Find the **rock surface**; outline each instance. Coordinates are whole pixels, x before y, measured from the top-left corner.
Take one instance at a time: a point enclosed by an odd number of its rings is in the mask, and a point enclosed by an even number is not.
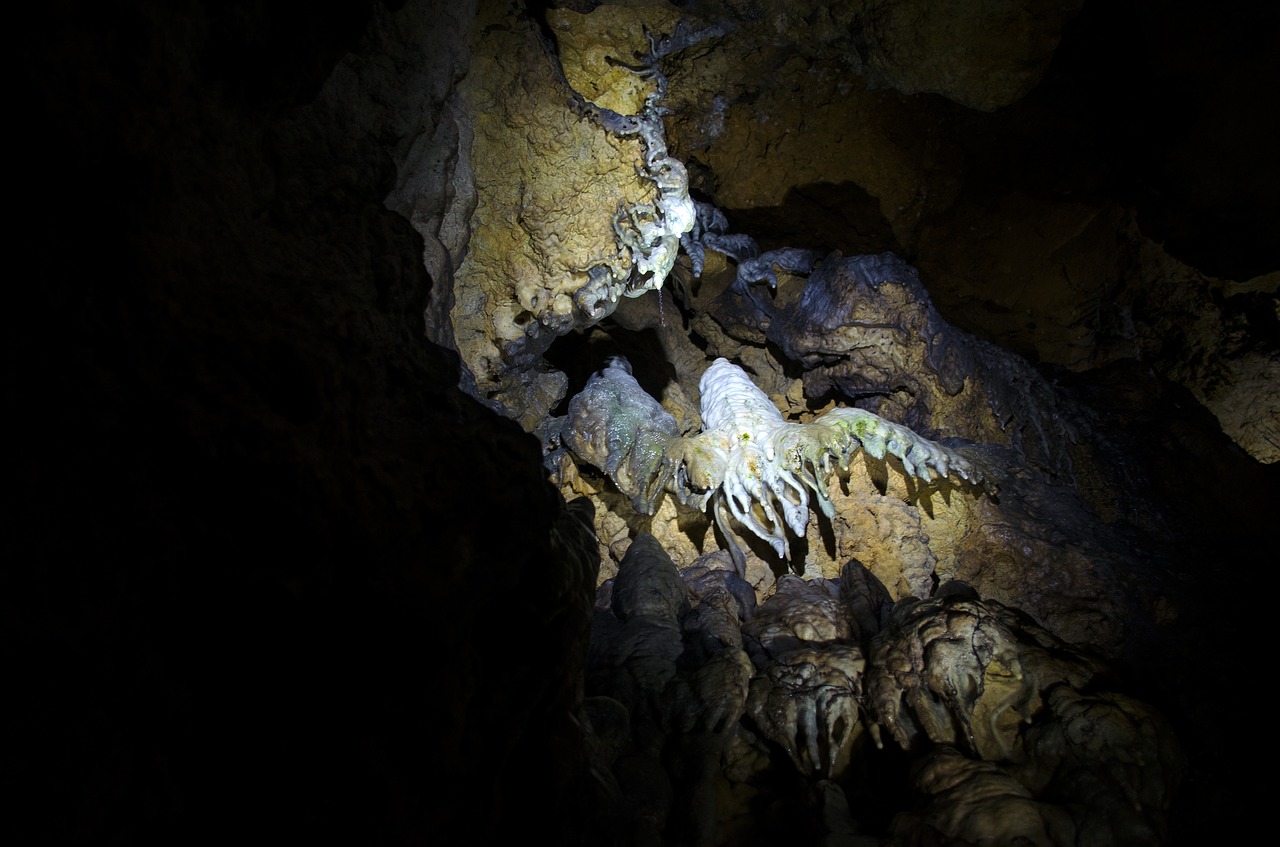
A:
[[[10,759],[20,841],[193,843],[243,837],[368,843],[509,840],[539,831],[562,843],[924,843],[1003,832],[1063,844],[1241,841],[1267,806],[1253,750],[1225,729],[1255,716],[1222,693],[1249,689],[1266,663],[1269,511],[1277,480],[1276,191],[1267,116],[1253,92],[1274,88],[1273,12],[1129,0],[1114,5],[993,0],[962,19],[928,0],[879,3],[403,2],[334,4],[61,3],[27,10],[19,44],[20,233],[35,278],[15,286],[6,374],[12,426],[3,626],[21,738]],[[827,487],[835,516],[813,512],[787,566],[766,544],[749,545],[739,574],[713,521],[664,497],[650,516],[558,441],[570,397],[618,354],[682,436],[699,430],[698,378],[716,356],[734,358],[787,421],[808,422],[836,406],[867,408],[954,448],[1000,477],[998,500],[923,492],[889,463],[856,461]],[[656,91],[664,77],[662,129],[695,197],[724,218],[676,262],[661,292],[628,300],[643,225],[662,230],[661,204],[683,189],[652,169],[653,145],[609,128],[582,103],[629,113]],[[871,678],[916,721],[939,691],[991,734],[969,740],[945,722],[878,749],[861,694]],[[1001,654],[1101,652],[1107,671],[1042,690],[1046,676],[949,649],[992,629],[1001,620]],[[591,607],[648,548],[664,606],[636,579],[608,614],[646,635],[630,638]],[[895,607],[905,670],[884,683],[874,657]],[[834,278],[843,258],[895,256],[894,274]],[[931,629],[964,580],[975,626]],[[601,694],[587,668],[604,654],[638,672]],[[827,328],[801,301],[826,288],[847,319]],[[769,264],[787,246],[831,262]],[[912,665],[919,644],[949,659]]]

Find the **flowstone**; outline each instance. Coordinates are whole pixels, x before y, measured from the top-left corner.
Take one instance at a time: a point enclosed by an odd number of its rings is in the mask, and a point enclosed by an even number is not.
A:
[[[693,212],[683,165],[667,153],[658,105],[666,85],[654,55],[633,42],[618,46],[619,62],[639,62],[622,76],[630,82],[624,94],[589,73],[604,60],[590,51],[567,49],[565,54],[586,64],[564,68],[531,21],[510,11],[484,6],[474,23],[471,70],[459,89],[472,125],[471,163],[477,196],[466,257],[457,272],[452,335],[481,395],[532,431],[564,396],[564,379],[540,360],[554,339],[576,328],[591,326],[611,314],[620,298],[660,288],[675,259],[680,235],[692,225]],[[603,101],[635,112],[620,113],[584,98],[566,79],[566,71]],[[649,51],[666,42],[650,41]]]

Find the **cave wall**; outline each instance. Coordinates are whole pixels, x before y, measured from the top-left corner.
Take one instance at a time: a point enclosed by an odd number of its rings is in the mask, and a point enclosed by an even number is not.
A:
[[[554,830],[578,816],[572,791],[584,747],[569,714],[575,700],[573,626],[556,618],[559,564],[550,536],[564,503],[544,479],[537,441],[460,390],[457,354],[424,338],[423,313],[448,261],[424,268],[424,250],[448,251],[449,235],[428,244],[385,201],[399,177],[385,143],[420,130],[465,68],[456,56],[427,50],[428,66],[359,48],[429,31],[439,44],[461,44],[433,17],[413,31],[386,6],[281,4],[66,4],[35,10],[23,49],[22,113],[30,116],[20,235],[34,262],[9,314],[6,379],[16,450],[7,466],[4,653],[19,719],[5,758],[15,811],[4,827],[11,843],[212,843],[246,838],[417,844],[465,828],[481,840],[509,836],[518,825]],[[351,107],[355,63],[371,90],[388,74],[419,86],[413,109]]]

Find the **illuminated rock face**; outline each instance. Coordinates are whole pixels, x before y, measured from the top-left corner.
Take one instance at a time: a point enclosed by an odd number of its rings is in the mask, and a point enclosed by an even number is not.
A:
[[[536,372],[533,365],[557,336],[591,321],[574,294],[599,280],[591,271],[600,267],[616,289],[631,269],[630,257],[617,243],[613,221],[619,207],[651,203],[654,189],[634,168],[644,155],[639,138],[618,138],[567,108],[571,92],[529,21],[494,10],[476,20],[472,48],[475,58],[461,87],[461,99],[472,128],[471,161],[478,195],[466,257],[457,270],[451,318],[454,340],[482,395],[494,399],[515,417],[535,423],[558,402],[564,388],[552,377]],[[606,288],[588,305],[602,316],[622,292]]]
[[[498,4],[482,4],[470,33],[470,66],[458,89],[456,108],[466,116],[466,159],[476,192],[465,253],[455,268],[448,328],[436,333],[456,345],[477,385],[475,391],[532,430],[563,397],[564,381],[540,366],[541,356],[558,336],[599,323],[614,311],[620,299],[660,288],[674,265],[681,236],[693,226],[694,213],[685,168],[667,149],[659,108],[667,84],[635,12],[624,22],[603,22],[609,12],[588,16],[560,13],[552,29],[561,34],[563,65],[528,18]],[[583,39],[587,33],[616,40],[606,45]],[[669,12],[655,18],[675,24]],[[580,32],[579,21],[596,28]]]
[[[682,565],[723,543],[736,552],[735,533],[746,530],[746,568],[763,592],[783,557],[797,573],[834,578],[852,556],[865,562],[897,597],[926,596],[938,578],[960,577],[990,596],[1024,607],[1066,637],[1104,648],[1123,641],[1130,605],[1142,601],[1116,576],[1127,568],[1128,551],[1096,543],[1105,530],[1079,492],[1053,489],[1045,475],[1100,474],[1107,457],[1072,443],[1090,438],[1087,414],[1021,360],[952,328],[937,314],[911,268],[892,256],[829,259],[805,279],[780,282],[776,302],[764,286],[728,289],[711,303],[706,313],[744,342],[734,351],[746,360],[755,326],[767,326],[764,337],[806,369],[791,387],[825,395],[834,384],[850,397],[870,385],[896,385],[912,405],[898,406],[898,397],[877,398],[883,414],[913,422],[913,429],[967,438],[961,455],[894,421],[860,408],[796,409],[756,385],[770,386],[770,359],[760,358],[753,376],[720,358],[700,375],[701,431],[679,434],[675,417],[641,389],[625,364],[606,367],[570,402],[561,440],[580,461],[605,472],[631,504],[622,513],[650,515],[665,524],[664,491],[679,504],[709,513],[720,533],[701,536],[702,550],[655,528]],[[965,480],[984,479],[994,489],[1010,486],[999,498],[971,497]],[[1057,544],[1045,544],[1042,523],[1054,525]],[[602,554],[617,539],[602,531]],[[957,487],[931,482],[951,474]],[[753,535],[771,546],[752,550]],[[600,501],[603,514],[619,510]]]
[[[427,315],[431,338],[460,352],[466,390],[538,435],[563,497],[587,496],[595,507],[602,599],[626,576],[591,653],[612,703],[591,705],[602,727],[620,712],[643,725],[637,753],[609,763],[617,783],[650,787],[620,804],[644,810],[642,831],[658,840],[682,819],[702,835],[750,826],[713,810],[715,761],[743,785],[767,768],[790,767],[811,779],[846,774],[875,728],[920,758],[911,785],[924,802],[893,825],[903,840],[998,834],[1059,842],[1106,827],[1041,799],[1056,789],[1086,791],[1145,737],[1163,739],[1141,755],[1168,762],[1151,786],[1127,777],[1120,794],[1146,797],[1155,814],[1122,819],[1135,839],[1159,842],[1166,788],[1177,783],[1176,747],[1136,700],[1079,693],[1086,670],[1054,668],[1035,651],[1060,640],[1129,658],[1194,612],[1173,580],[1150,568],[1182,515],[1247,525],[1207,495],[1167,496],[1203,440],[1172,441],[1152,468],[1135,457],[1162,444],[1142,436],[1183,400],[1150,388],[1148,367],[1185,387],[1253,457],[1273,460],[1274,348],[1249,336],[1263,310],[1223,305],[1266,298],[1268,282],[1218,283],[1178,265],[1143,234],[1129,208],[1074,184],[1075,172],[1036,184],[1005,184],[1004,131],[1039,134],[1051,147],[1061,126],[1028,128],[1017,103],[1041,78],[1075,4],[984,2],[959,19],[927,2],[880,4],[742,3],[709,14],[707,5],[639,2],[553,5],[538,20],[487,2],[455,39],[466,46],[446,114],[457,128],[432,137],[453,150],[452,194],[414,193],[405,179],[389,202],[423,232],[435,288]],[[812,455],[786,467],[783,434],[831,424],[842,407],[930,439],[964,438],[961,454],[1001,483],[999,499],[947,496],[917,477],[909,445],[896,460],[869,450],[828,478]],[[856,558],[900,610],[874,650],[835,626],[837,646],[804,640],[752,652],[780,630],[815,632],[830,623],[831,590]],[[1081,374],[1138,361],[1113,372],[1126,412],[1100,412],[1082,399],[1071,376],[1046,377],[1038,364]],[[1092,709],[1089,726],[1127,727],[1128,739],[1073,761],[1063,742]],[[951,579],[972,584],[979,599],[934,596]],[[746,381],[739,392],[700,379],[732,369]],[[680,762],[653,753],[687,731]],[[663,575],[649,598],[632,565]],[[829,821],[840,819],[840,790],[822,794]],[[995,789],[1007,795],[1007,807],[982,802]],[[578,392],[599,371],[605,389]],[[1045,630],[1030,628],[1011,609],[1029,613]],[[742,550],[724,529],[743,528]]]

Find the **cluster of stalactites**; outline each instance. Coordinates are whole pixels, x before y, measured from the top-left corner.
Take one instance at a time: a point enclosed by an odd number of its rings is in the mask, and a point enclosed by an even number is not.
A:
[[[807,424],[789,422],[741,368],[720,357],[705,371],[700,384],[702,432],[684,437],[674,433],[674,421],[637,384],[623,362],[616,362],[592,378],[571,404],[562,439],[576,455],[607,472],[640,512],[652,514],[664,489],[685,504],[703,510],[711,503],[714,517],[730,542],[723,511],[753,534],[769,543],[780,558],[790,558],[787,529],[803,538],[809,519],[809,492],[813,492],[823,513],[832,518],[834,511],[826,486],[836,467],[846,471],[850,461],[860,450],[878,460],[896,456],[906,474],[927,484],[948,476],[978,486],[983,478],[964,457],[903,427],[862,409],[833,409]]]
[[[835,512],[827,493],[827,483],[836,466],[845,471],[852,457],[861,450],[878,460],[890,454],[898,459],[909,476],[927,483],[950,476],[976,484],[980,477],[967,460],[947,448],[863,409],[835,408],[807,424],[789,422],[741,368],[720,357],[708,368],[701,380],[703,432],[689,441],[710,440],[715,449],[710,453],[694,445],[684,445],[689,478],[697,487],[711,488],[718,483],[718,499],[739,523],[769,543],[780,557],[790,558],[786,527],[802,538],[808,523],[810,490],[827,518]],[[716,457],[710,467],[699,465],[708,455]]]

